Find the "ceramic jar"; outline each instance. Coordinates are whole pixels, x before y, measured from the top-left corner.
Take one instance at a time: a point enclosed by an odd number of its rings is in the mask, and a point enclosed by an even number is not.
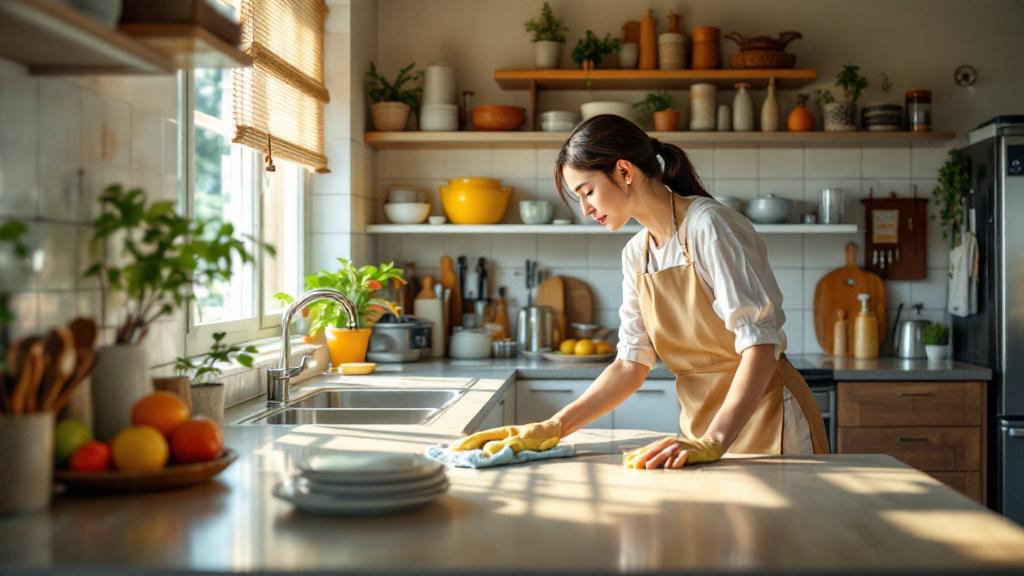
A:
[[[716,124],[716,86],[712,84],[702,83],[691,85],[691,107],[690,130],[697,131],[710,131],[715,130]]]
[[[825,131],[852,131],[856,130],[856,105],[850,102],[831,102],[824,105],[824,127]]]
[[[621,43],[618,53],[618,60],[620,68],[625,69],[635,69],[638,63],[639,51],[638,44],[634,42]]]
[[[721,67],[719,40],[720,32],[718,28],[714,27],[694,27],[692,33],[692,68],[696,70],[716,69]]]
[[[662,70],[678,70],[684,68],[685,58],[684,36],[680,33],[667,32],[660,35],[658,39],[658,67]]]
[[[754,119],[753,102],[749,93],[750,83],[738,83],[734,85],[737,90],[733,100],[732,121],[732,129],[737,132],[754,131]]]
[[[725,104],[718,105],[717,122],[717,131],[722,132],[732,130],[731,112],[729,106]]]

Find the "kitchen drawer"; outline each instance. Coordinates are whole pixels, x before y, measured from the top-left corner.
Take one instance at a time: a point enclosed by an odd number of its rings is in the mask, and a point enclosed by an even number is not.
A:
[[[981,474],[977,472],[929,472],[929,475],[980,503],[985,504],[982,495],[982,487]]]
[[[887,454],[893,456],[909,465],[924,471],[981,471],[981,443],[980,428],[926,428],[922,427],[858,428],[838,428],[838,453]]]
[[[649,380],[629,398],[613,411],[613,423],[615,429],[632,429],[649,430],[671,434],[679,434],[679,425],[680,407],[674,380]]]
[[[521,380],[516,383],[516,423],[521,424],[547,420],[562,408],[583,394],[593,381],[589,380]],[[585,428],[595,428],[612,429],[612,414],[608,413],[587,425]]]
[[[984,384],[977,382],[839,382],[838,387],[838,425],[842,427],[875,426],[980,426],[982,422],[984,394]]]

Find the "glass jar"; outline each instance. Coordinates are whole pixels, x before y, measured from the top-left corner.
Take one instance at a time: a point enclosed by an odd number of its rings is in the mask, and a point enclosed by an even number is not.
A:
[[[931,94],[929,90],[912,90],[905,93],[905,99],[908,130],[916,132],[925,132],[931,130]]]

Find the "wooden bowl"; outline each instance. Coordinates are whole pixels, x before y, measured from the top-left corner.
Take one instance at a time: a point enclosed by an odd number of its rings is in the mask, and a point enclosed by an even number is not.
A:
[[[177,465],[173,464],[159,470],[141,471],[130,471],[114,470],[98,472],[84,472],[65,470],[55,470],[54,476],[55,482],[63,485],[72,491],[98,493],[134,493],[156,491],[180,488],[196,485],[208,481],[221,472],[237,459],[238,453],[228,447],[217,459],[204,462]]]
[[[766,50],[747,50],[736,53],[730,56],[730,67],[734,69],[786,69],[794,67],[796,60],[796,56],[785,52]]]
[[[472,115],[474,129],[485,131],[514,131],[520,129],[525,119],[525,109],[521,107],[502,105],[481,105],[473,108]]]

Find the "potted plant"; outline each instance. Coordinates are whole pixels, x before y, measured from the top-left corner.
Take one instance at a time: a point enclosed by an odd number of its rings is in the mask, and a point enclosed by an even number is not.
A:
[[[610,34],[606,34],[604,39],[598,38],[592,31],[588,29],[583,38],[579,39],[571,54],[572,60],[586,70],[597,69],[605,56],[617,52],[621,41],[617,38],[612,38]]]
[[[253,368],[253,355],[259,350],[253,345],[242,346],[224,344],[225,332],[218,332],[213,334],[214,343],[205,355],[191,358],[181,357],[176,358],[174,368],[178,378],[184,379],[188,386],[184,389],[188,394],[188,398],[183,398],[190,407],[193,416],[204,416],[218,422],[222,421],[224,405],[224,384],[213,380],[222,373],[221,366],[236,363],[248,368]]]
[[[98,349],[92,376],[92,392],[95,434],[104,441],[129,424],[132,405],[152,390],[145,348],[142,343],[154,322],[183,308],[194,298],[194,286],[230,279],[236,265],[254,261],[248,245],[252,243],[273,255],[275,249],[248,236],[236,237],[232,224],[202,219],[191,220],[177,213],[174,202],[166,201],[147,203],[145,192],[138,188],[127,190],[117,183],[108,187],[101,197],[102,213],[93,223],[92,249],[100,256],[85,272],[85,277],[94,277],[99,281],[103,311],[101,318],[106,319],[107,292],[121,295],[123,311],[118,316],[113,345]]]
[[[874,102],[863,107],[862,112],[862,126],[869,131],[897,131],[902,128],[903,116],[903,106],[891,102]],[[887,74],[883,71],[880,75],[880,87],[887,100],[892,90],[893,86]]]
[[[858,66],[850,65],[845,65],[838,75],[835,85],[842,89],[845,100],[836,100],[829,90],[817,90],[817,99],[823,108],[824,118],[824,130],[829,131],[853,131],[857,129],[856,118],[856,103],[862,93],[869,85],[868,81],[860,74]]]
[[[29,251],[22,238],[28,231],[27,224],[14,218],[0,224],[0,270],[6,271],[0,278],[0,354],[0,368],[4,365],[10,343],[8,330],[14,319],[14,313],[9,307],[9,293],[17,289],[21,278],[30,271],[26,264],[29,255]]]
[[[966,196],[970,187],[970,159],[962,154],[956,149],[950,149],[947,160],[939,170],[938,185],[933,190],[936,212],[932,214],[932,218],[940,221],[943,238],[948,240],[952,249],[960,244],[961,221]]]
[[[569,30],[554,15],[548,2],[544,2],[540,17],[536,19],[531,19],[524,23],[525,30],[532,34],[532,40],[534,48],[535,67],[539,69],[549,69],[558,68],[560,57],[561,47],[566,41],[563,31]]]
[[[670,93],[666,91],[649,92],[643,101],[634,104],[634,107],[639,109],[645,118],[653,118],[654,131],[664,132],[675,131],[679,122],[680,113],[671,107],[672,103],[672,98]]]
[[[351,300],[356,310],[355,329],[351,330],[347,328],[350,319],[341,306],[332,300],[318,300],[309,305],[310,335],[316,337],[321,333],[325,335],[332,363],[336,367],[344,363],[365,361],[372,326],[385,311],[398,315],[395,303],[375,296],[378,291],[394,279],[404,285],[403,270],[395,267],[393,262],[383,263],[378,266],[368,265],[357,268],[346,258],[337,258],[342,267],[334,272],[323,270],[314,275],[306,276],[304,289],[332,288],[342,293]],[[294,302],[294,297],[285,293],[278,293],[274,297],[288,305]]]
[[[814,128],[814,119],[812,114],[806,105],[809,98],[809,94],[801,93],[797,95],[797,102],[795,108],[789,114],[787,118],[787,130],[793,132],[801,132],[812,131]]]
[[[403,131],[408,121],[410,110],[418,109],[423,87],[417,83],[422,79],[422,71],[413,71],[415,63],[411,63],[401,68],[394,82],[390,82],[378,73],[375,64],[371,61],[367,79],[368,93],[372,102],[371,111],[376,131]],[[405,84],[412,84],[408,88]]]
[[[940,323],[932,323],[925,327],[923,331],[923,340],[925,344],[926,354],[929,361],[941,361],[949,359],[949,327]]]

